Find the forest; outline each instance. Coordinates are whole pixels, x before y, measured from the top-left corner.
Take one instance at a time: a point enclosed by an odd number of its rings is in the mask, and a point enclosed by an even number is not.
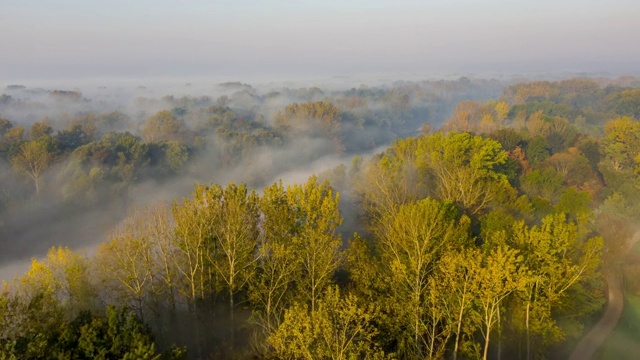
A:
[[[218,83],[202,95],[191,95],[189,85],[167,96],[141,86],[112,94],[113,89],[51,90],[10,84],[0,96],[0,271],[5,280],[0,291],[0,359],[566,359],[606,309],[610,278],[621,278],[625,296],[640,297],[640,253],[636,245],[640,233],[640,78],[574,78],[554,81],[486,80],[463,78],[455,80],[400,81],[369,87],[258,87],[238,82]],[[13,277],[10,268],[27,263],[25,272]]]

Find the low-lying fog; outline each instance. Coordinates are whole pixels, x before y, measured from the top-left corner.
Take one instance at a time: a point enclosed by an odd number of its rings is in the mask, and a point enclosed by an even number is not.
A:
[[[505,85],[511,84],[514,80],[477,79],[462,77],[446,80],[392,81],[382,78],[365,80],[338,77],[305,82],[298,80],[276,82],[263,80],[253,83],[206,80],[145,79],[56,81],[0,84],[0,119],[8,120],[13,128],[23,128],[24,132],[1,130],[0,185],[0,278],[8,280],[26,268],[31,257],[42,257],[51,246],[63,246],[90,251],[106,237],[109,231],[131,208],[162,199],[168,201],[188,195],[195,183],[245,182],[258,189],[281,179],[284,183],[303,182],[310,176],[343,164],[348,168],[356,155],[366,158],[380,151],[396,138],[417,134],[425,123],[436,129],[449,115],[459,101],[496,99]],[[44,135],[51,140],[49,162],[40,175],[40,192],[34,193],[34,179],[11,165],[18,144],[35,140],[38,124],[44,124]],[[276,119],[288,116],[286,111],[288,104],[328,103],[339,110],[337,130],[327,130],[321,126],[285,126]],[[149,131],[169,131],[165,129],[148,130],[150,119],[163,111],[169,111],[177,128],[157,137]],[[132,133],[137,139],[115,136],[107,145],[106,134]],[[145,148],[145,160],[136,159],[132,147]]]

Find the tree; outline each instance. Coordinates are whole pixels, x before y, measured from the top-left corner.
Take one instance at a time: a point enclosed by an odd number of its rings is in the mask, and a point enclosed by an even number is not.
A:
[[[207,253],[208,259],[215,269],[217,276],[226,288],[228,293],[231,325],[231,342],[233,346],[235,298],[235,294],[243,289],[253,275],[255,266],[259,232],[258,225],[259,219],[258,198],[255,192],[248,193],[245,185],[238,186],[230,184],[224,189],[219,186],[213,186],[208,190],[213,196],[206,204],[210,209],[213,216],[211,228],[215,251]]]
[[[154,277],[151,286],[151,290],[154,295],[167,302],[169,320],[167,326],[163,329],[170,334],[181,333],[180,324],[177,317],[177,307],[180,279],[176,264],[177,248],[176,227],[175,220],[172,215],[170,206],[164,202],[158,202],[143,210],[146,215],[146,227],[149,240],[153,245],[152,249],[153,265],[154,265],[153,272]],[[160,317],[165,314],[160,313]]]
[[[385,226],[386,224],[380,221],[384,216],[395,213],[399,206],[425,197],[427,193],[428,183],[419,173],[416,162],[417,145],[420,139],[412,138],[397,140],[383,153],[365,165],[363,170],[356,174],[352,182],[370,224],[374,227],[378,225]]]
[[[472,131],[476,129],[480,120],[481,114],[482,103],[477,101],[463,101],[457,104],[452,117],[448,119],[443,128],[448,131],[454,131],[463,132]]]
[[[628,89],[613,93],[605,98],[609,109],[618,114],[626,116],[640,117],[640,90],[636,88],[637,89]]]
[[[522,190],[530,197],[539,197],[551,202],[556,202],[563,189],[563,176],[550,168],[541,168],[530,172],[521,176],[520,181]]]
[[[177,119],[171,111],[162,110],[144,120],[141,130],[142,136],[145,142],[172,141],[183,141],[186,134],[186,130],[184,122]]]
[[[17,283],[12,295],[7,290],[3,288],[3,297],[0,301],[2,308],[3,321],[9,326],[1,328],[3,335],[0,339],[0,359],[36,359],[41,358],[43,354],[54,354],[60,338],[60,329],[65,327],[65,316],[64,312],[50,293],[28,294],[21,289],[21,285]]]
[[[567,152],[557,153],[545,160],[544,164],[552,167],[555,171],[563,176],[567,185],[574,186],[580,189],[595,191],[600,187],[598,179],[593,171],[588,159],[580,153],[577,148],[569,148]]]
[[[4,136],[4,135],[7,131],[13,127],[13,125],[11,121],[7,119],[1,118],[0,119],[0,137]]]
[[[265,187],[260,202],[260,208],[263,218],[261,224],[262,236],[258,251],[258,260],[256,264],[256,272],[250,282],[249,297],[253,305],[253,317],[261,328],[264,334],[270,334],[278,327],[283,318],[285,309],[292,303],[294,296],[293,288],[295,280],[299,278],[301,273],[301,261],[291,240],[296,232],[295,224],[297,219],[293,215],[295,208],[288,200],[287,193],[281,182]]]
[[[33,141],[38,140],[43,137],[51,137],[53,130],[51,126],[47,125],[47,121],[37,122],[33,123],[29,130],[29,136],[28,134],[29,139]]]
[[[81,146],[93,141],[93,134],[87,130],[85,126],[79,124],[75,124],[69,128],[58,132],[55,137],[58,147],[61,152],[70,152]]]
[[[329,287],[319,301],[316,311],[309,311],[305,305],[296,304],[286,311],[283,323],[277,329],[266,341],[273,347],[273,355],[279,358],[314,359],[331,359],[342,360],[358,358],[364,359],[381,358],[381,352],[374,342],[376,331],[372,325],[375,309],[370,306],[360,306],[357,296],[341,294],[337,287]]]
[[[450,133],[446,135],[439,133],[429,136],[419,138],[416,154],[418,168],[424,175],[433,177],[435,184],[434,194],[436,198],[446,201],[452,201],[470,213],[475,214],[484,210],[501,193],[511,188],[505,175],[497,171],[499,166],[505,163],[508,157],[507,153],[503,150],[499,142],[466,133]]]
[[[528,143],[526,149],[527,159],[531,164],[535,164],[539,163],[543,161],[549,157],[548,144],[547,140],[542,136],[534,136]]]
[[[325,184],[318,184],[316,177],[312,177],[303,185],[295,184],[284,188],[281,182],[265,188],[260,204],[262,214],[261,229],[262,236],[258,249],[258,259],[256,263],[256,272],[250,281],[249,296],[255,308],[253,315],[265,334],[273,332],[282,321],[285,308],[295,300],[308,304],[315,311],[317,300],[328,285],[332,283],[334,274],[342,259],[340,251],[341,241],[335,230],[342,222],[338,209],[339,195]]]
[[[88,260],[84,256],[74,253],[68,248],[50,248],[44,260],[32,259],[30,269],[22,276],[15,280],[15,293],[19,298],[19,302],[25,306],[33,303],[36,309],[42,306],[43,313],[30,315],[46,317],[45,313],[50,312],[48,317],[55,313],[61,317],[69,317],[84,310],[90,310],[96,305],[95,298],[95,289],[90,280]]]
[[[141,142],[140,139],[127,132],[123,133],[110,132],[99,140],[79,147],[72,152],[69,162],[62,175],[65,179],[62,192],[67,196],[72,198],[82,194],[92,200],[96,200],[96,193],[102,193],[106,196],[124,196],[129,186],[133,184],[149,165],[150,161],[150,146]],[[103,189],[107,188],[110,191],[95,191],[99,188]]]
[[[527,359],[531,358],[531,347],[544,351],[548,346],[561,340],[564,336],[553,315],[557,316],[570,297],[569,293],[582,292],[578,290],[599,276],[597,269],[600,263],[600,256],[602,245],[602,239],[598,237],[592,238],[584,242],[579,240],[577,225],[566,220],[566,215],[561,214],[551,215],[544,218],[541,225],[528,228],[522,221],[514,224],[514,245],[521,251],[523,264],[527,268],[527,281],[521,291],[524,310],[522,322],[518,327],[524,328],[526,339]],[[571,306],[572,316],[576,315],[576,309],[582,307]],[[573,297],[575,301],[579,301],[580,297]],[[533,334],[537,336],[535,343]],[[581,301],[592,301],[586,299]]]
[[[26,130],[23,126],[14,126],[6,130],[6,131],[0,140],[0,151],[4,153],[5,158],[9,159],[14,156],[19,152],[20,148],[24,141]]]
[[[445,253],[438,263],[436,271],[431,281],[433,291],[437,292],[441,302],[440,306],[445,309],[445,327],[447,332],[453,333],[455,337],[452,358],[457,359],[461,343],[465,338],[471,338],[479,323],[479,315],[474,305],[481,283],[479,282],[480,266],[478,259],[482,259],[482,251],[471,246],[462,250],[454,249]]]
[[[175,141],[163,141],[149,144],[150,165],[156,169],[158,173],[164,175],[175,174],[186,164],[189,157],[189,151],[187,147]]]
[[[144,302],[151,292],[152,284],[156,275],[154,272],[153,245],[146,225],[149,220],[146,212],[134,212],[125,220],[123,224],[110,235],[110,240],[100,246],[95,257],[102,283],[109,290],[106,294],[115,294],[117,300],[125,305],[131,306],[136,310],[139,317],[144,320]]]
[[[507,118],[509,111],[509,106],[507,102],[501,101],[497,101],[495,104],[496,119],[499,125],[502,125],[502,122]]]
[[[111,306],[107,307],[105,316],[99,316],[87,310],[81,312],[69,321],[59,316],[59,310],[55,304],[47,304],[41,301],[41,297],[36,297],[25,303],[11,301],[11,306],[16,306],[22,313],[6,314],[9,318],[2,317],[13,323],[21,322],[20,327],[0,338],[0,359],[122,359],[159,360],[161,355],[156,350],[152,335],[147,326],[132,313],[124,308],[117,310]],[[174,356],[169,355],[167,359],[179,359],[179,352]],[[0,312],[3,303],[0,298]]]
[[[606,123],[604,129],[605,135],[602,141],[602,152],[604,155],[604,160],[609,163],[614,170],[619,172],[623,170],[627,170],[634,167],[634,158],[640,154],[640,122],[629,117],[620,117]]]
[[[71,358],[116,358],[125,359],[156,360],[160,359],[161,354],[157,353],[151,332],[142,320],[124,308],[118,309],[109,305],[104,318],[95,316],[91,314],[84,314],[80,316],[70,324],[68,332],[63,334],[73,346],[70,350]]]
[[[482,322],[481,333],[484,339],[483,354],[482,356],[484,360],[488,359],[488,351],[492,332],[496,326],[500,327],[500,315],[503,309],[503,302],[508,296],[524,287],[526,283],[525,269],[522,265],[522,256],[518,254],[518,251],[505,245],[497,245],[482,256],[480,260],[480,267],[478,270],[478,283],[477,302],[480,310],[480,314]],[[503,241],[497,240],[497,244]]]
[[[323,135],[331,140],[334,146],[335,152],[339,153],[344,150],[341,133],[341,117],[340,110],[330,102],[318,101],[298,104],[294,103],[287,106],[284,113],[280,112],[275,115],[276,124],[285,128],[288,132],[294,136],[299,134],[311,136]]]
[[[390,277],[392,295],[397,302],[406,304],[398,315],[402,316],[411,332],[411,338],[405,340],[411,344],[411,352],[408,356],[422,357],[435,355],[434,343],[423,337],[430,329],[425,311],[429,309],[429,279],[444,250],[460,248],[468,239],[469,218],[465,217],[460,218],[454,206],[450,203],[443,203],[429,198],[420,201],[401,206],[396,214],[383,217],[382,221],[390,224],[385,232],[378,235],[379,241],[378,251]]]
[[[335,194],[328,184],[318,184],[316,177],[311,177],[305,184],[292,186],[287,188],[287,200],[293,210],[294,228],[294,235],[292,239],[297,254],[300,258],[302,271],[298,286],[298,290],[305,300],[309,301],[312,311],[314,311],[316,301],[321,295],[324,290],[332,281],[332,277],[341,262],[341,256],[340,249],[342,242],[338,234],[336,234],[336,229],[342,222],[338,207],[339,199],[339,194]]]
[[[176,250],[173,258],[175,267],[179,276],[178,289],[188,300],[189,309],[193,316],[196,312],[196,299],[203,298],[215,284],[213,277],[215,273],[206,258],[214,256],[215,248],[211,232],[213,215],[208,203],[213,200],[210,188],[203,186],[196,186],[191,199],[185,198],[180,202],[174,201],[171,211],[176,223],[174,243]]]
[[[41,139],[25,143],[21,146],[19,151],[12,159],[12,164],[17,173],[23,174],[29,177],[33,180],[37,196],[40,192],[42,174],[50,165],[53,159],[53,155],[50,150],[48,142]]]

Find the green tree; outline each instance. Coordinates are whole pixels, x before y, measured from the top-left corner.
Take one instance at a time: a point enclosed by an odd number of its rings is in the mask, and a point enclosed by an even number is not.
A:
[[[460,218],[454,206],[450,203],[443,203],[430,199],[425,199],[418,202],[401,206],[396,214],[385,217],[381,220],[389,224],[385,232],[378,234],[379,241],[378,250],[388,273],[393,298],[396,302],[405,304],[398,315],[402,316],[411,332],[410,338],[405,340],[412,346],[408,357],[436,356],[434,345],[428,338],[436,335],[431,333],[426,312],[429,308],[429,279],[437,263],[444,251],[461,247],[468,239],[469,218],[464,217]]]
[[[141,142],[138,138],[129,133],[120,133],[110,132],[98,141],[89,143],[75,149],[70,156],[70,161],[61,176],[64,178],[63,193],[67,198],[76,198],[81,196],[95,201],[97,193],[106,193],[106,196],[124,196],[130,185],[137,181],[140,175],[144,174],[150,163],[150,146]],[[98,189],[107,191],[97,191]]]
[[[318,184],[316,177],[311,177],[305,184],[292,186],[287,188],[287,200],[293,209],[294,227],[294,234],[292,241],[301,260],[301,266],[302,272],[299,281],[298,290],[305,300],[309,301],[312,311],[314,311],[316,301],[321,295],[325,288],[332,282],[332,278],[341,261],[340,249],[342,242],[335,229],[343,222],[338,209],[339,194],[335,194],[328,184]]]
[[[28,136],[31,141],[38,140],[43,137],[50,137],[53,132],[53,128],[47,124],[47,120],[33,123],[31,127],[29,128],[29,132]]]
[[[488,352],[492,333],[496,327],[501,328],[500,319],[505,299],[513,293],[522,289],[526,285],[525,269],[522,265],[522,257],[517,250],[510,248],[505,245],[497,245],[484,254],[480,260],[480,267],[478,270],[478,281],[479,285],[476,299],[479,309],[482,326],[480,327],[480,331],[484,340],[482,358],[485,360],[488,358]],[[497,239],[490,240],[498,244],[504,241]]]
[[[596,237],[582,243],[578,235],[578,227],[573,223],[566,220],[566,216],[562,213],[545,217],[540,226],[527,227],[522,221],[514,224],[514,244],[523,256],[523,264],[527,269],[527,283],[521,290],[523,311],[518,313],[515,318],[522,319],[517,328],[525,330],[527,359],[531,358],[531,347],[541,352],[550,345],[558,342],[564,338],[564,333],[557,323],[556,317],[563,312],[559,310],[568,308],[568,302],[583,301],[591,301],[578,296],[571,300],[571,294],[582,293],[581,289],[599,276],[598,270],[603,239]],[[571,306],[571,316],[575,318],[577,310],[585,306]]]
[[[137,313],[140,318],[144,320],[144,303],[150,295],[155,275],[154,271],[153,246],[147,226],[149,219],[146,212],[133,212],[109,237],[109,241],[100,245],[94,259],[102,285],[107,289],[106,293],[113,296],[124,305],[131,306]]]
[[[61,334],[59,349],[56,349],[59,357],[78,359],[124,359],[157,360],[162,357],[156,350],[152,334],[146,325],[137,317],[125,308],[117,309],[112,306],[108,306],[104,317],[97,316],[87,312],[80,315],[65,327]]]
[[[189,309],[194,316],[196,309],[196,300],[205,296],[215,285],[213,268],[207,258],[214,256],[215,250],[211,230],[213,216],[207,202],[213,201],[210,187],[196,186],[191,199],[185,198],[180,202],[174,201],[171,211],[176,223],[175,230],[174,245],[176,249],[173,258],[174,266],[179,277],[178,290],[188,299]]]
[[[209,259],[218,277],[228,292],[231,324],[231,341],[233,345],[234,324],[235,296],[238,291],[245,290],[245,286],[254,274],[259,232],[258,224],[259,220],[258,197],[255,192],[248,192],[245,185],[230,184],[225,188],[218,186],[213,186],[207,191],[214,196],[208,200],[207,204],[213,216],[211,228],[215,251],[208,253]]]
[[[396,212],[399,206],[426,197],[428,183],[419,174],[416,162],[416,156],[418,139],[414,138],[397,140],[383,153],[364,165],[363,169],[353,176],[353,186],[359,197],[360,202],[369,224],[375,226],[379,225],[384,226],[384,222],[380,221],[383,217]]]
[[[503,128],[489,134],[489,137],[501,143],[502,147],[507,151],[513,151],[516,147],[521,145],[524,141],[523,137],[521,133],[512,128]]]
[[[520,181],[522,190],[530,197],[539,197],[551,202],[556,202],[563,191],[563,179],[562,175],[549,168],[543,168],[541,169],[537,169],[521,176]]]
[[[324,294],[318,301],[317,309],[310,312],[305,305],[295,304],[285,312],[284,321],[278,328],[267,340],[273,349],[273,355],[278,358],[285,359],[331,359],[342,360],[359,358],[364,359],[381,358],[382,352],[373,341],[377,330],[371,325],[376,310],[370,306],[364,307],[360,305],[357,297],[352,295],[342,295],[336,287],[329,287]]]
[[[627,116],[640,117],[640,90],[636,88],[637,89],[627,89],[613,93],[606,97],[605,99],[609,109],[620,115]]]
[[[251,282],[249,296],[255,307],[254,318],[261,327],[263,334],[269,334],[277,328],[283,319],[284,311],[294,300],[309,304],[311,311],[316,311],[316,302],[322,295],[326,287],[332,283],[334,274],[343,259],[340,250],[342,242],[336,231],[342,220],[338,210],[339,195],[326,184],[318,184],[316,177],[312,177],[303,185],[295,184],[284,188],[281,182],[265,188],[260,204],[262,215],[262,240],[259,247],[256,273]]]
[[[53,159],[53,155],[50,150],[49,142],[42,139],[26,142],[21,146],[19,151],[11,160],[13,166],[16,171],[17,172],[31,178],[34,184],[37,196],[40,192],[43,172],[50,166]]]
[[[84,126],[79,124],[75,124],[69,128],[58,132],[55,136],[56,143],[58,148],[61,152],[66,153],[70,152],[81,146],[89,143],[94,140],[94,136],[91,130]]]
[[[542,136],[534,136],[528,143],[526,149],[526,153],[527,159],[531,164],[535,164],[539,163],[543,161],[549,156],[548,145],[547,139]]]
[[[186,135],[186,127],[183,121],[177,119],[171,111],[162,110],[144,120],[141,130],[142,136],[145,142],[174,141],[183,142]]]
[[[445,311],[445,330],[455,335],[451,358],[457,359],[461,342],[464,343],[467,339],[471,339],[479,324],[479,314],[474,305],[480,289],[481,283],[479,282],[480,266],[478,259],[482,259],[482,251],[473,247],[462,249],[454,249],[445,253],[438,263],[435,274],[431,279],[432,291],[437,292],[442,302],[441,306]]]
[[[283,317],[284,311],[294,299],[293,283],[301,275],[301,261],[294,246],[291,241],[296,232],[296,218],[293,213],[295,209],[288,199],[286,190],[280,181],[265,188],[260,201],[260,208],[263,218],[261,226],[262,232],[262,240],[259,247],[256,273],[250,281],[249,297],[253,305],[252,313],[255,320],[262,329],[264,334],[270,334],[278,327]]]
[[[506,162],[508,155],[497,141],[476,136],[466,133],[450,133],[446,135],[439,133],[419,139],[416,155],[418,167],[423,173],[433,177],[435,185],[434,194],[436,198],[447,201],[451,201],[472,214],[480,212],[489,206],[492,201],[498,197],[501,192],[511,188],[505,175],[497,171],[499,166]]]
[[[640,122],[629,117],[620,117],[606,123],[604,129],[605,135],[601,142],[604,159],[614,170],[619,172],[623,170],[627,170],[633,168],[634,164],[634,158],[640,154]]]
[[[341,114],[339,109],[330,102],[318,101],[319,102],[295,103],[291,104],[286,107],[284,112],[280,112],[275,115],[276,124],[282,127],[293,136],[300,134],[313,136],[320,134],[330,139],[333,144],[335,152],[341,153],[344,149],[341,133]]]
[[[148,145],[150,161],[150,166],[155,170],[157,174],[166,176],[169,175],[175,175],[187,162],[189,158],[189,150],[186,146],[182,145],[175,141],[163,141],[149,144]]]
[[[7,131],[13,127],[13,125],[11,121],[7,119],[1,118],[0,119],[0,137],[4,136],[4,135]]]
[[[3,135],[0,139],[0,151],[3,152],[6,158],[10,158],[16,155],[19,151],[21,146],[25,140],[26,128],[19,126],[14,126],[7,129],[6,130]]]
[[[93,307],[95,300],[95,290],[90,280],[88,260],[84,256],[74,253],[68,248],[50,248],[44,260],[32,259],[31,267],[23,276],[18,279],[20,295],[27,301],[37,298],[51,299],[70,314]]]

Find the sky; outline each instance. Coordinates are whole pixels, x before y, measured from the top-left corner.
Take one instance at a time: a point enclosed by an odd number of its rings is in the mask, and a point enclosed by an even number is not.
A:
[[[415,1],[391,0],[315,1],[223,0],[211,1],[189,0],[140,0],[130,1],[102,0],[0,0],[0,80],[19,82],[23,80],[62,78],[139,77],[185,77],[204,76],[242,78],[293,75],[301,77],[407,73],[424,74],[473,73],[589,72],[619,74],[638,74],[640,68],[640,0],[526,0],[429,0]]]

